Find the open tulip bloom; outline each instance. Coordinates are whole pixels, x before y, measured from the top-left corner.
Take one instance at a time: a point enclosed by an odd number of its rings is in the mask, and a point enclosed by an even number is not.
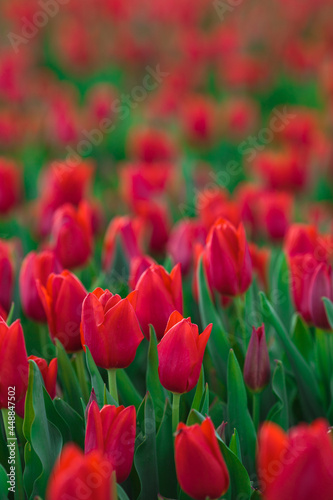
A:
[[[333,500],[333,39],[332,34],[333,0],[249,0],[245,1],[221,0],[1,0],[0,7],[1,30],[0,63],[0,500]]]

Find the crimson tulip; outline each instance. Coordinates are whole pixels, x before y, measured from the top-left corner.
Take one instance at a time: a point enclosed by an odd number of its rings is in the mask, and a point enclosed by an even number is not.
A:
[[[110,463],[99,451],[95,451],[86,456],[74,443],[67,443],[63,449],[59,459],[55,465],[51,474],[47,487],[46,496],[46,500],[81,500],[84,498],[86,500],[116,500],[117,498],[113,476],[113,470]]]
[[[299,500],[331,500],[333,496],[333,443],[328,423],[320,418],[309,425],[301,424],[291,429],[287,435],[277,424],[270,422],[265,422],[260,429],[258,436],[257,465],[258,475],[264,500],[294,499]]]
[[[56,395],[56,387],[57,377],[58,363],[57,358],[52,359],[48,365],[46,360],[42,358],[37,357],[33,355],[28,356],[28,360],[33,360],[37,365],[42,375],[45,387],[51,398],[54,399]]]
[[[157,162],[170,161],[175,158],[175,147],[170,137],[166,132],[151,128],[152,129],[143,129],[142,127],[132,130],[129,136],[128,145],[129,155],[137,160],[149,163]]]
[[[104,290],[98,288],[84,298],[82,309],[81,336],[82,345],[88,347],[97,366],[107,369],[118,368],[124,368],[130,365],[134,359],[136,352],[138,346],[144,337],[141,331],[140,326],[135,311],[137,296],[137,292],[135,291],[129,294],[127,298],[121,299],[120,295],[114,295],[108,290]]]
[[[196,210],[201,221],[208,231],[217,220],[222,218],[226,219],[236,226],[240,221],[240,213],[239,206],[229,199],[228,193],[225,189],[214,187],[214,189],[203,189],[198,195],[196,202]]]
[[[170,315],[175,309],[182,314],[183,308],[181,273],[180,264],[177,264],[173,269],[169,275],[162,266],[155,264],[147,269],[141,276],[137,284],[137,288],[138,294],[136,312],[142,329],[145,336],[149,339],[149,324],[153,324],[158,340],[162,338]]]
[[[164,335],[157,347],[159,362],[158,372],[161,383],[166,389],[174,393],[181,394],[191,391],[197,384],[202,364],[204,353],[212,328],[212,324],[208,325],[203,332],[199,335],[198,326],[190,322],[190,318],[185,319],[178,311],[174,311],[170,316]]]
[[[187,495],[196,500],[216,499],[221,497],[229,488],[229,473],[219,447],[213,423],[208,416],[200,425],[196,424],[188,427],[183,423],[179,423],[175,440],[175,458],[176,470],[178,481],[181,487]]]
[[[311,225],[301,224],[292,224],[287,233],[285,238],[284,247],[288,257],[292,258],[296,255],[303,255],[308,253],[314,256],[319,262],[323,262],[327,260],[330,254],[332,254],[332,243],[326,235],[320,235],[316,227]]]
[[[8,326],[2,317],[0,317],[0,364],[1,368],[0,387],[0,408],[8,408],[8,391],[12,388],[15,392],[15,410],[18,415],[23,417],[24,413],[24,403],[28,382],[28,362],[23,331],[20,321],[18,320]]]
[[[259,216],[259,223],[263,233],[271,239],[280,241],[284,238],[289,227],[293,211],[293,198],[290,193],[275,191],[269,192],[267,191],[261,195],[258,201],[257,208]]]
[[[237,296],[244,293],[251,284],[252,276],[252,265],[248,246],[243,225],[241,223],[237,229],[229,222],[223,219],[219,219],[215,223],[208,234],[204,256],[204,260],[209,282],[213,288],[217,290],[220,294],[230,296]]]
[[[27,254],[22,263],[19,279],[20,295],[23,310],[26,316],[32,320],[42,322],[46,321],[46,315],[38,291],[36,282],[37,278],[43,286],[46,286],[48,278],[51,273],[56,273],[61,271],[61,267],[56,258],[54,252],[45,250],[39,253],[33,252]]]
[[[116,473],[117,482],[121,483],[126,480],[130,473],[132,466],[134,454],[134,448],[136,432],[136,411],[134,406],[130,406],[126,408],[122,406],[105,405],[100,411],[97,404],[94,400],[89,406],[85,440],[85,453],[88,454],[99,449],[110,462]]]
[[[171,232],[167,245],[167,249],[173,260],[173,262],[181,264],[182,274],[187,274],[190,270],[193,261],[194,247],[197,243],[205,243],[207,232],[203,224],[199,221],[188,219],[189,220],[184,220],[175,225]]]
[[[88,261],[92,254],[93,241],[92,234],[91,213],[89,205],[82,201],[77,208],[69,204],[65,204],[56,211],[53,218],[52,231],[52,238],[54,242],[54,250],[57,257],[63,268],[74,268],[84,265]]]
[[[37,286],[40,298],[44,308],[46,315],[50,333],[53,341],[57,338],[64,346],[67,352],[74,352],[82,349],[80,334],[80,328],[82,305],[83,301],[87,294],[86,290],[78,278],[67,270],[59,274],[52,273],[48,279],[45,287],[37,279]]]
[[[17,205],[21,197],[22,186],[21,175],[19,170],[14,162],[8,159],[4,158],[0,158],[0,214],[6,214]]]
[[[11,304],[14,287],[14,266],[12,257],[11,252],[11,247],[10,243],[4,240],[0,240],[0,312],[2,311],[6,316],[9,311],[11,306]]]
[[[244,366],[244,380],[249,389],[255,392],[259,392],[269,383],[270,377],[270,364],[265,334],[265,329],[263,324],[261,327],[257,328],[253,327],[251,337],[245,359]]]
[[[140,200],[135,203],[135,212],[141,219],[144,223],[148,238],[148,243],[150,251],[154,253],[160,253],[164,251],[169,236],[170,224],[170,218],[168,208],[166,204],[152,200]]]
[[[135,289],[140,278],[144,271],[150,267],[151,265],[156,264],[155,260],[148,255],[141,255],[131,259],[130,264],[130,269],[129,284],[131,289]]]

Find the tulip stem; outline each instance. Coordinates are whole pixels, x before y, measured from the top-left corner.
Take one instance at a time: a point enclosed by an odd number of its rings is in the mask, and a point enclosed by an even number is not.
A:
[[[253,421],[255,428],[256,432],[258,430],[260,419],[260,393],[253,393],[253,404],[252,409]]]
[[[108,375],[109,391],[111,395],[115,401],[117,405],[119,404],[117,387],[116,374],[116,369],[109,369],[108,371]]]
[[[237,317],[239,324],[241,330],[244,347],[244,352],[246,355],[247,345],[247,337],[244,319],[244,304],[241,296],[238,296],[234,297],[234,303]]]
[[[173,393],[172,410],[172,432],[175,433],[177,429],[179,422],[179,416],[180,400],[181,394],[175,393]]]

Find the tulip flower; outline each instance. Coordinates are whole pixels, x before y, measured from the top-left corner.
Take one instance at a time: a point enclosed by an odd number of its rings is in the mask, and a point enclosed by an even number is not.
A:
[[[169,318],[171,313],[175,310],[181,313],[183,313],[181,271],[180,264],[176,265],[169,275],[162,266],[155,264],[147,269],[142,275],[139,280],[136,288],[138,292],[136,312],[142,329],[145,336],[149,339],[149,324],[153,324],[158,340],[162,338]]]
[[[51,337],[53,341],[57,338],[64,346],[67,352],[74,352],[82,349],[80,334],[80,329],[82,305],[83,301],[87,294],[87,292],[78,278],[67,270],[59,274],[52,273],[48,279],[45,287],[37,279],[37,286],[40,298],[45,311]]]
[[[121,299],[120,295],[114,295],[108,290],[104,290],[98,288],[84,298],[82,309],[81,337],[82,345],[88,347],[97,366],[107,369],[124,368],[130,365],[134,359],[139,344],[144,339],[135,311],[137,296],[137,292],[135,291],[129,294],[127,298]]]
[[[4,158],[0,158],[0,214],[6,214],[12,209],[16,206],[20,199],[22,190],[21,183],[21,174],[14,162],[10,160]]]
[[[284,247],[287,255],[291,258],[297,255],[311,254],[316,259],[320,262],[326,261],[330,253],[332,253],[332,244],[327,237],[319,234],[315,226],[303,224],[292,224],[287,233],[285,238]]]
[[[237,296],[244,293],[251,284],[252,276],[252,265],[248,246],[243,225],[241,223],[237,229],[229,222],[223,219],[219,219],[212,227],[207,238],[204,256],[204,260],[209,282],[213,288],[217,290],[220,294],[230,296]]]
[[[88,204],[82,201],[76,209],[73,205],[65,204],[54,213],[51,235],[54,242],[54,250],[57,257],[63,268],[75,268],[83,265],[88,261],[92,254],[92,248],[93,244],[92,237],[91,212]]]
[[[0,240],[0,311],[2,310],[6,314],[9,312],[11,305],[12,298],[14,286],[14,267],[13,260],[11,254],[11,247],[10,243],[4,240]]]
[[[45,387],[51,398],[54,399],[56,395],[57,369],[58,370],[57,358],[52,359],[48,365],[46,360],[42,358],[37,357],[33,355],[28,356],[28,360],[33,360],[37,365],[42,375]]]
[[[173,262],[181,264],[182,275],[187,274],[190,270],[193,260],[194,246],[199,243],[204,244],[207,235],[207,231],[202,223],[198,221],[188,219],[190,220],[184,220],[175,225],[171,232],[167,245],[167,249],[173,260]]]
[[[133,291],[136,287],[140,277],[151,265],[156,264],[156,261],[148,255],[142,255],[132,258],[130,263],[130,267],[129,286]]]
[[[218,499],[228,490],[229,484],[229,474],[220,450],[212,421],[207,417],[200,425],[196,424],[189,427],[182,423],[178,424],[175,442],[175,456],[176,470],[178,481],[182,489],[188,495],[195,500]]]
[[[269,263],[271,256],[270,249],[266,248],[260,248],[254,244],[250,242],[249,247],[250,255],[252,263],[254,274],[255,272],[257,277],[259,286],[267,290],[268,288],[268,275]]]
[[[215,189],[203,189],[198,195],[196,202],[196,210],[201,221],[208,231],[217,220],[222,218],[226,219],[235,225],[238,225],[240,221],[240,211],[238,205],[230,200],[228,193],[225,189],[215,187]]]
[[[8,392],[9,388],[15,388],[15,410],[18,415],[24,417],[24,403],[28,382],[28,362],[27,355],[22,327],[20,321],[17,320],[9,326],[0,316],[0,364],[1,368],[0,387],[0,408],[8,408]]]
[[[292,281],[291,285],[291,289],[296,310],[300,313],[303,318],[307,323],[312,324],[319,328],[326,329],[331,328],[327,317],[324,304],[321,298],[326,297],[333,301],[333,278],[332,267],[324,262],[320,263],[309,253],[304,255],[297,255],[290,259],[290,265]]]
[[[56,258],[54,252],[50,251],[43,251],[38,254],[35,252],[31,252],[27,254],[22,263],[19,279],[20,295],[22,307],[26,316],[35,321],[42,322],[46,321],[46,315],[38,291],[36,282],[37,278],[43,286],[46,286],[48,278],[51,273],[56,273],[61,271],[61,267]]]
[[[270,365],[265,333],[264,325],[256,329],[254,326],[252,332],[252,333],[245,359],[244,368],[244,380],[249,389],[255,392],[259,392],[269,383],[270,375]]]
[[[157,347],[158,352],[159,364],[158,371],[161,383],[166,389],[174,393],[181,394],[188,392],[194,388],[198,381],[205,349],[212,329],[212,324],[208,325],[203,332],[199,335],[198,326],[191,323],[190,318],[185,319],[178,311],[174,311],[170,316],[164,335]]]
[[[113,218],[108,227],[104,239],[102,255],[102,266],[104,270],[109,270],[112,268],[116,251],[117,239],[119,243],[122,251],[128,261],[140,255],[141,255],[141,242],[143,234],[143,222],[138,218],[132,218],[128,216],[120,216]]]
[[[85,453],[88,454],[96,450],[100,451],[110,462],[116,473],[117,482],[121,483],[126,480],[130,473],[132,466],[134,454],[134,448],[136,432],[136,413],[134,405],[126,408],[122,406],[105,405],[100,411],[97,404],[94,400],[89,406],[85,440]]]
[[[273,191],[271,192],[266,192],[262,194],[258,201],[257,207],[259,215],[259,223],[263,233],[269,237],[270,239],[279,241],[283,239],[285,236],[289,227],[293,212],[293,198],[290,193]]]
[[[301,500],[331,500],[333,496],[333,441],[326,421],[320,419],[315,421],[310,425],[301,424],[293,428],[286,434],[279,426],[272,422],[265,422],[260,429],[258,437],[257,464],[258,475],[264,500],[296,499]]]
[[[155,129],[143,129],[141,126],[139,129],[135,129],[130,133],[128,143],[129,156],[134,158],[137,160],[149,163],[166,161],[168,162],[174,159],[175,155],[175,147],[169,136],[166,132]]]
[[[74,443],[67,443],[63,449],[59,459],[54,467],[49,480],[46,493],[46,500],[81,500],[84,498],[86,500],[116,500],[117,498],[113,476],[113,471],[110,462],[104,458],[98,450],[86,456]]]
[[[169,236],[170,224],[170,218],[168,208],[164,203],[153,201],[155,200],[141,200],[136,202],[135,207],[135,214],[140,217],[144,224],[148,237],[148,242],[149,248],[152,253],[160,253],[164,251]]]
[[[181,114],[182,124],[186,138],[190,143],[204,145],[210,145],[216,136],[217,114],[216,106],[215,102],[204,96],[195,95],[188,98],[183,106],[182,112]]]

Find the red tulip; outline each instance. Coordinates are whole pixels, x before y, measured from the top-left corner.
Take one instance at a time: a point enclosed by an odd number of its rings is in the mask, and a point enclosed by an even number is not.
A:
[[[193,260],[194,246],[198,243],[205,243],[207,232],[203,224],[198,221],[188,219],[190,220],[184,220],[175,225],[171,232],[167,246],[168,252],[171,255],[173,262],[181,264],[182,274],[187,274],[190,270]]]
[[[326,329],[331,329],[326,313],[322,297],[326,297],[333,301],[333,278],[332,267],[324,262],[320,263],[309,253],[304,255],[297,255],[290,259],[291,279],[291,289],[296,310],[301,314],[305,321],[319,328]]]
[[[202,221],[208,231],[217,220],[222,218],[226,219],[235,225],[238,225],[240,221],[240,212],[237,204],[229,200],[228,194],[225,190],[216,187],[213,189],[205,189],[200,192],[197,198],[196,205],[196,209],[199,217]]]
[[[84,265],[88,261],[92,254],[93,241],[92,237],[91,212],[88,204],[82,201],[76,209],[73,205],[65,204],[55,212],[53,219],[52,230],[52,238],[54,242],[54,247],[55,253],[59,261],[64,268],[74,268]]]
[[[50,333],[53,340],[58,339],[64,346],[67,352],[74,352],[82,349],[80,334],[80,328],[82,305],[87,293],[84,287],[77,277],[65,269],[61,274],[52,274],[48,277],[46,288],[37,280],[37,286],[40,298],[44,308],[46,315]]]
[[[170,316],[164,335],[157,347],[159,362],[158,372],[161,383],[166,389],[174,393],[182,394],[190,391],[194,388],[198,381],[202,364],[205,349],[211,332],[212,324],[208,325],[200,336],[198,326],[191,323],[190,318],[184,319],[179,312],[175,311]]]
[[[129,284],[132,290],[136,288],[138,281],[141,276],[151,265],[156,264],[155,260],[150,257],[151,256],[145,255],[141,255],[143,256],[138,256],[131,259],[130,264],[130,269]]]
[[[249,243],[249,247],[250,255],[254,272],[256,273],[259,285],[266,290],[268,289],[268,278],[269,262],[271,257],[271,253],[270,249],[266,248],[260,248],[253,243]]]
[[[198,95],[188,98],[183,107],[182,112],[182,122],[185,134],[189,142],[196,144],[197,143],[201,144],[210,143],[216,135],[216,126],[217,122],[216,105],[213,101],[203,96]]]
[[[0,308],[6,313],[8,313],[10,309],[14,287],[14,267],[13,260],[11,254],[12,252],[11,245],[8,241],[0,240]]]
[[[114,295],[108,290],[97,289],[87,295],[83,302],[82,311],[81,338],[82,344],[88,347],[97,366],[108,369],[115,368],[125,368],[131,364],[135,357],[136,351],[143,337],[135,311],[137,296],[137,292],[135,291],[129,294],[127,298],[121,299],[120,295]]]
[[[108,271],[112,268],[116,252],[117,240],[120,245],[121,250],[128,261],[135,257],[139,256],[141,253],[141,242],[144,228],[143,221],[138,218],[132,218],[128,216],[118,216],[113,218],[108,227],[104,239],[102,255],[103,269]]]
[[[169,318],[171,313],[175,310],[181,313],[183,312],[183,306],[181,274],[180,264],[176,265],[169,275],[161,265],[154,264],[145,271],[140,278],[137,284],[137,288],[138,294],[136,311],[140,324],[145,336],[149,339],[149,324],[153,324],[158,340],[162,338]]]
[[[333,496],[333,449],[332,438],[328,431],[328,423],[323,420],[317,420],[310,425],[301,424],[291,429],[287,435],[279,426],[272,422],[265,422],[260,429],[258,437],[257,468],[264,500],[281,500],[279,499],[311,500],[315,498],[319,500],[331,500]]]
[[[207,417],[200,425],[196,424],[189,427],[183,423],[179,423],[175,440],[175,456],[176,470],[178,481],[181,487],[187,495],[196,500],[216,499],[221,497],[229,488],[229,474],[220,450],[212,421]]]
[[[266,340],[264,324],[258,328],[253,327],[252,333],[245,359],[244,368],[244,380],[247,386],[254,392],[259,392],[269,383],[270,377],[270,364]]]
[[[21,197],[22,185],[21,178],[21,174],[19,170],[14,162],[8,159],[0,158],[0,214],[7,214],[10,210],[16,206],[19,201]]]
[[[332,243],[327,235],[320,235],[315,226],[303,224],[292,224],[286,234],[284,246],[287,255],[292,258],[296,255],[312,254],[315,259],[319,262],[325,262],[332,253]]]
[[[287,232],[292,217],[293,209],[293,198],[291,194],[283,192],[267,192],[262,194],[258,201],[257,209],[258,208],[260,226],[263,233],[273,240],[282,240]]]
[[[30,252],[23,260],[20,272],[19,281],[21,302],[25,315],[32,320],[42,322],[46,321],[46,315],[38,291],[36,282],[37,278],[43,286],[46,286],[48,278],[51,273],[56,273],[61,271],[61,267],[52,251],[43,251],[38,254],[35,252]]]
[[[171,161],[175,156],[175,147],[167,133],[156,129],[143,129],[142,128],[134,130],[130,133],[128,147],[130,156],[138,160],[149,163],[167,161]]]
[[[88,455],[84,455],[82,451],[73,442],[65,445],[58,461],[55,465],[49,480],[46,493],[46,500],[113,500],[117,500],[117,495],[115,491],[115,485],[112,476],[113,471],[110,463],[98,450]]]
[[[57,369],[58,370],[57,358],[52,359],[48,365],[46,360],[42,358],[37,357],[33,355],[28,356],[28,360],[33,360],[37,365],[40,371],[43,378],[45,387],[51,398],[54,399],[56,395]]]
[[[128,406],[130,407],[105,405],[100,411],[97,404],[94,400],[89,406],[85,440],[85,453],[88,454],[98,449],[110,462],[116,473],[117,482],[121,483],[126,480],[130,473],[132,466],[134,454],[134,448],[136,432],[136,411],[134,406]]]
[[[151,252],[160,253],[164,251],[169,236],[170,222],[169,212],[167,207],[165,204],[151,200],[141,200],[135,203],[135,212],[141,219],[145,225],[148,234],[149,248]]]
[[[209,281],[214,289],[216,289],[220,294],[230,296],[236,296],[245,292],[251,284],[252,276],[252,265],[248,246],[243,225],[241,223],[237,229],[229,222],[223,219],[219,219],[212,227],[207,238],[204,256],[204,260]]]
[[[8,408],[8,392],[10,388],[14,388],[15,394],[15,410],[18,415],[23,417],[24,413],[24,403],[28,382],[28,362],[27,355],[22,327],[20,321],[17,320],[9,326],[5,322],[0,316],[0,364],[1,368],[0,387],[0,408]]]

